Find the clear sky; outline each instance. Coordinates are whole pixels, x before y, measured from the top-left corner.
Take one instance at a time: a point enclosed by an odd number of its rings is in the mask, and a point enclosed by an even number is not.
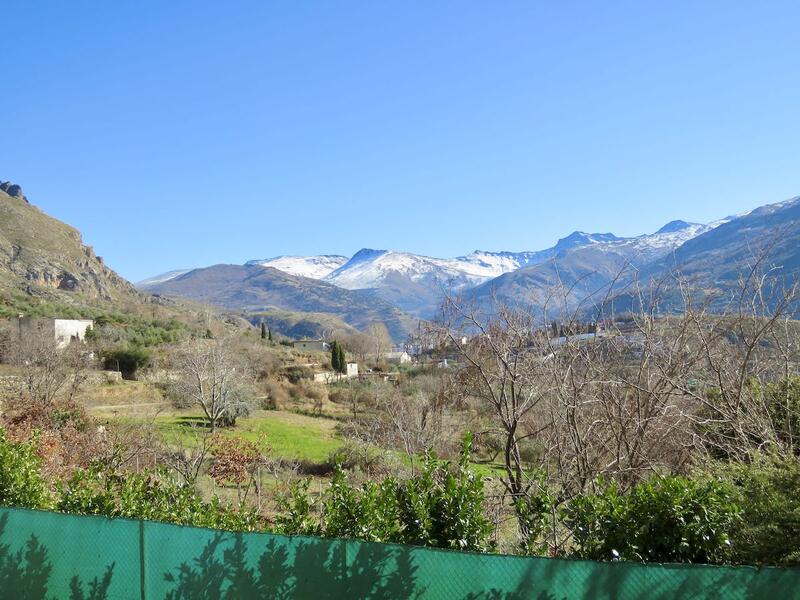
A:
[[[321,2],[59,2],[4,2],[0,38],[0,177],[20,183],[30,199],[45,211],[81,229],[87,242],[123,275],[134,281],[169,269],[291,254],[352,253],[362,247],[391,248],[438,256],[454,256],[476,250],[536,250],[577,229],[631,235],[653,231],[671,219],[706,221],[800,194],[800,4],[796,2]]]

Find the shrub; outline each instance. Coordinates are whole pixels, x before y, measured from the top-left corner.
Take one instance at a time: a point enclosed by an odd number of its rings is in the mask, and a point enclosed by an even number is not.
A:
[[[800,460],[792,458],[782,459],[760,456],[751,464],[722,464],[714,468],[714,473],[730,482],[735,488],[742,509],[741,522],[732,532],[733,561],[746,564],[800,565],[800,466]]]
[[[297,386],[297,391],[300,397],[309,399],[319,403],[328,400],[328,394],[324,385],[306,381]]]
[[[118,348],[107,351],[103,353],[103,358],[104,368],[108,370],[118,370],[122,372],[123,378],[128,379],[135,379],[136,374],[139,369],[147,367],[150,363],[151,359],[151,355],[149,351],[142,347],[131,346],[131,347]]]
[[[297,384],[305,379],[313,379],[313,372],[310,368],[301,366],[294,365],[284,369],[283,373],[288,381],[293,384]]]
[[[603,484],[601,493],[578,496],[569,503],[565,511],[565,521],[572,529],[576,545],[574,553],[579,557],[596,560],[609,560],[616,559],[640,561],[709,563],[725,562],[730,556],[730,533],[738,522],[739,508],[730,486],[714,479],[694,480],[683,477],[651,478],[638,484],[625,494],[614,484]]]
[[[422,472],[406,480],[387,478],[380,482],[369,481],[358,487],[351,485],[341,464],[336,466],[330,485],[321,498],[321,518],[314,519],[314,507],[307,495],[308,484],[293,487],[290,493],[281,498],[279,522],[282,532],[291,535],[299,534],[362,539],[370,541],[401,543],[463,550],[484,551],[492,547],[489,539],[493,525],[484,512],[485,498],[482,479],[468,468],[472,440],[466,439],[458,465],[438,460],[428,453]]]
[[[0,505],[7,506],[16,506],[30,508],[49,508],[52,502],[47,484],[41,473],[41,460],[36,451],[37,443],[35,439],[28,442],[12,442],[7,439],[4,431],[0,428]]]
[[[266,387],[269,403],[265,408],[270,408],[279,409],[285,406],[289,400],[289,394],[282,384],[275,381],[268,381]]]
[[[332,451],[327,461],[329,472],[333,472],[337,464],[341,469],[357,470],[370,476],[390,474],[398,465],[393,463],[391,453],[374,445],[350,440],[340,447]]]
[[[145,471],[138,473],[122,473],[112,472],[99,464],[89,469],[78,471],[68,480],[60,485],[57,509],[64,512],[161,521],[185,525],[243,531],[258,529],[259,519],[253,510],[236,510],[226,506],[215,496],[210,502],[204,502],[192,486],[175,481],[165,470]]]

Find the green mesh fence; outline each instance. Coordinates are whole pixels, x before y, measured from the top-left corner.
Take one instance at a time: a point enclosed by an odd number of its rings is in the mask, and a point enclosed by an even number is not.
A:
[[[521,599],[554,600],[578,598],[607,599],[739,598],[800,599],[800,570],[787,569],[685,565],[645,565],[485,555],[351,541],[246,533],[238,534],[157,523],[76,516],[17,509],[0,509],[0,598],[94,600],[129,599],[197,600],[266,598],[285,599],[368,598],[393,600],[410,598],[512,600]]]

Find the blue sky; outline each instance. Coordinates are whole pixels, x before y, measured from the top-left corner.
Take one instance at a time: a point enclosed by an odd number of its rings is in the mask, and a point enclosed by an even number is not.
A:
[[[111,266],[133,281],[168,269],[291,254],[352,253],[362,247],[391,248],[438,256],[455,256],[475,249],[536,250],[577,229],[631,235],[653,231],[671,219],[706,221],[800,194],[800,3],[794,2],[502,2],[41,2],[5,3],[0,38],[1,118],[0,177],[21,183],[28,197],[45,211],[77,227]]]

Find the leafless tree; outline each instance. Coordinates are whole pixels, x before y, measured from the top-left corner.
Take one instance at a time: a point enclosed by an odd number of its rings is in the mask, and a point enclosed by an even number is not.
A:
[[[197,406],[203,411],[212,434],[219,426],[234,425],[237,417],[248,413],[250,407],[246,385],[249,378],[243,364],[232,350],[229,340],[224,337],[211,340],[194,340],[182,345],[175,358],[175,368],[179,376],[171,390],[176,402],[191,406]]]
[[[594,308],[567,298],[572,289],[559,285],[537,310],[508,306],[495,300],[481,309],[453,298],[446,299],[442,319],[431,327],[439,333],[439,346],[457,354],[464,366],[457,372],[463,394],[489,410],[496,434],[503,439],[503,485],[513,505],[530,498],[541,481],[534,472],[545,472],[547,482],[561,502],[594,487],[598,476],[611,477],[626,487],[651,474],[680,471],[702,454],[747,460],[753,453],[767,450],[787,455],[796,453],[798,409],[787,400],[776,411],[774,384],[797,372],[797,324],[786,319],[796,312],[796,286],[770,286],[756,268],[742,280],[740,293],[723,305],[719,298],[693,285],[678,271],[640,287],[634,278],[629,278],[621,295],[610,289]],[[522,538],[529,534],[524,517],[518,519]],[[554,529],[551,544],[556,550],[562,542]],[[614,305],[626,307],[624,315],[615,314]]]
[[[383,354],[391,349],[392,345],[392,340],[387,328],[383,322],[373,322],[367,326],[365,333],[369,338],[374,352],[376,361],[380,361]]]
[[[35,332],[21,340],[12,335],[9,343],[11,360],[19,366],[23,383],[23,394],[19,400],[28,405],[44,409],[51,407],[56,399],[72,400],[86,379],[91,361],[88,352],[80,343],[74,343],[60,348],[53,338],[42,332]]]

